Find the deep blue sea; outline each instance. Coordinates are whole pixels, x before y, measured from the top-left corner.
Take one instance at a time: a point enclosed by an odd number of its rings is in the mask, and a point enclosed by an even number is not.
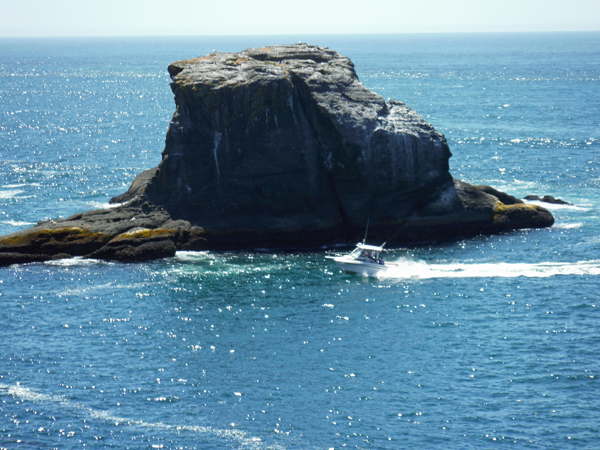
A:
[[[169,259],[139,265],[75,259],[0,268],[0,449],[365,449],[599,449],[600,440],[600,33],[548,34],[496,34],[162,38],[0,39],[0,235],[16,231],[42,220],[108,206],[108,199],[125,191],[136,174],[159,163],[174,103],[167,71],[168,63],[217,51],[236,51],[255,46],[303,41],[332,48],[351,58],[364,85],[386,97],[404,101],[446,135],[453,155],[450,164],[453,176],[475,184],[488,184],[517,196],[549,194],[570,202],[570,206],[548,206],[557,219],[554,227],[392,251],[386,258],[400,262],[400,268],[380,279],[346,275],[325,258],[325,251],[305,253],[243,253],[181,252]]]

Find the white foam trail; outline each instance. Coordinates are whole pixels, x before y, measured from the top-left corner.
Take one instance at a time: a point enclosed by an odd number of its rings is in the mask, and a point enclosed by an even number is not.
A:
[[[106,209],[115,208],[123,204],[118,203],[120,204],[111,204],[107,202],[89,201],[88,203],[87,201],[87,206],[96,209]]]
[[[557,229],[575,229],[583,227],[585,225],[582,223],[563,223],[557,224],[555,223],[552,228]]]
[[[563,210],[586,211],[590,211],[591,207],[585,207],[569,204],[570,205],[560,204],[555,204],[546,202],[536,201],[525,201],[529,204],[534,204],[542,207],[549,210],[554,211]]]
[[[562,275],[600,275],[600,260],[584,261],[572,263],[561,263],[545,262],[533,264],[529,263],[493,263],[469,264],[461,263],[439,264],[430,264],[420,261],[399,260],[397,266],[391,267],[381,276],[387,278],[416,278],[421,279],[444,278],[499,278],[534,277],[541,278]]]
[[[67,267],[76,266],[82,267],[101,264],[109,264],[105,261],[96,259],[85,259],[82,257],[73,257],[71,258],[67,258],[55,260],[51,260],[43,263],[47,265]]]
[[[14,386],[0,384],[0,392],[6,390],[8,394],[20,399],[33,402],[42,402],[63,403],[66,401],[64,397],[60,396],[50,395],[39,393],[24,387],[18,383]]]
[[[24,193],[24,191],[22,190],[10,190],[8,191],[0,191],[0,199],[8,199],[13,198],[22,193]]]
[[[40,183],[28,183],[24,184],[13,184],[3,185],[2,188],[10,189],[17,188],[22,188],[25,186],[40,186]]]
[[[202,260],[207,259],[216,259],[215,255],[207,251],[177,251],[175,257],[178,262],[190,262]]]
[[[0,223],[2,223],[17,227],[28,226],[35,225],[35,223],[31,222],[22,221],[8,220],[7,221],[3,221]]]
[[[151,429],[159,429],[178,432],[182,430],[193,432],[200,434],[211,434],[223,439],[236,441],[243,448],[251,448],[257,449],[263,447],[262,443],[260,438],[248,436],[245,431],[233,429],[217,429],[209,426],[193,425],[171,425],[160,422],[153,423],[140,420],[126,418],[115,416],[111,412],[91,409],[79,403],[72,402],[64,396],[44,394],[17,384],[15,385],[8,385],[0,384],[0,396],[2,396],[4,391],[9,395],[24,401],[28,401],[36,403],[57,403],[71,410],[76,410],[81,413],[85,413],[90,417],[94,419],[116,424],[120,426],[126,425]],[[285,447],[271,445],[269,448],[283,449]]]
[[[271,257],[264,255],[259,257],[261,263],[251,264],[247,262],[255,257],[250,254],[217,254],[206,251],[177,251],[175,258],[178,263],[184,263],[172,267],[167,270],[167,274],[178,276],[196,275],[201,274],[210,276],[215,275],[222,277],[231,276],[235,276],[243,274],[254,274],[269,277],[271,273],[290,267],[290,263],[283,258],[277,258],[276,254]],[[198,265],[202,266],[201,270]]]
[[[88,292],[93,292],[105,290],[110,289],[110,290],[117,289],[137,289],[142,290],[153,283],[149,282],[145,282],[137,283],[126,285],[116,284],[109,282],[104,284],[96,284],[82,287],[78,286],[74,288],[61,290],[56,292],[58,296],[73,296],[82,295]],[[106,264],[112,264],[111,262]]]

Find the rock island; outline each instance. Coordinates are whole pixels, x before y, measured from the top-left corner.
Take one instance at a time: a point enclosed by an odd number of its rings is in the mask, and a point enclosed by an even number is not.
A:
[[[449,169],[450,152],[446,138],[403,102],[386,100],[361,85],[350,59],[328,48],[299,44],[247,49],[239,53],[216,53],[168,65],[176,107],[168,129],[160,166],[142,172],[133,181],[128,191],[110,200],[116,207],[80,213],[65,219],[41,222],[31,228],[0,237],[0,265],[75,256],[125,261],[140,261],[171,256],[179,249],[196,250],[311,249],[360,241],[369,220],[369,237],[374,241],[385,241],[395,233],[393,245],[432,242],[524,228],[552,226],[554,219],[545,208],[525,203],[488,186],[474,186],[452,178]]]

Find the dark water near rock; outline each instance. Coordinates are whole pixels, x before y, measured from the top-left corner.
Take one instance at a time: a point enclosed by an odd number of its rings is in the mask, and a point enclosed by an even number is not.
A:
[[[452,151],[451,170],[455,177],[477,184],[490,184],[517,196],[550,194],[571,202],[573,206],[549,206],[557,220],[554,228],[478,238],[424,248],[395,250],[386,257],[402,266],[384,278],[361,278],[340,273],[320,252],[296,254],[254,253],[180,253],[173,259],[136,265],[74,260],[0,268],[0,449],[75,448],[255,449],[546,448],[600,448],[599,276],[600,272],[600,33],[567,34],[525,34],[302,37],[303,41],[331,47],[352,58],[363,84],[385,96],[405,101],[447,136]],[[174,102],[168,86],[167,63],[213,51],[236,51],[252,46],[299,41],[297,38],[0,39],[0,233],[20,230],[44,218],[59,217],[106,205],[109,198],[124,191],[137,173],[158,163]]]

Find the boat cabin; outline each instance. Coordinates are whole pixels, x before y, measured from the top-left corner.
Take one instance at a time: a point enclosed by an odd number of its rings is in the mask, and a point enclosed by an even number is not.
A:
[[[359,243],[354,251],[350,253],[349,257],[358,261],[379,264],[384,264],[383,259],[381,259],[381,253],[384,249],[381,247],[369,245]]]

